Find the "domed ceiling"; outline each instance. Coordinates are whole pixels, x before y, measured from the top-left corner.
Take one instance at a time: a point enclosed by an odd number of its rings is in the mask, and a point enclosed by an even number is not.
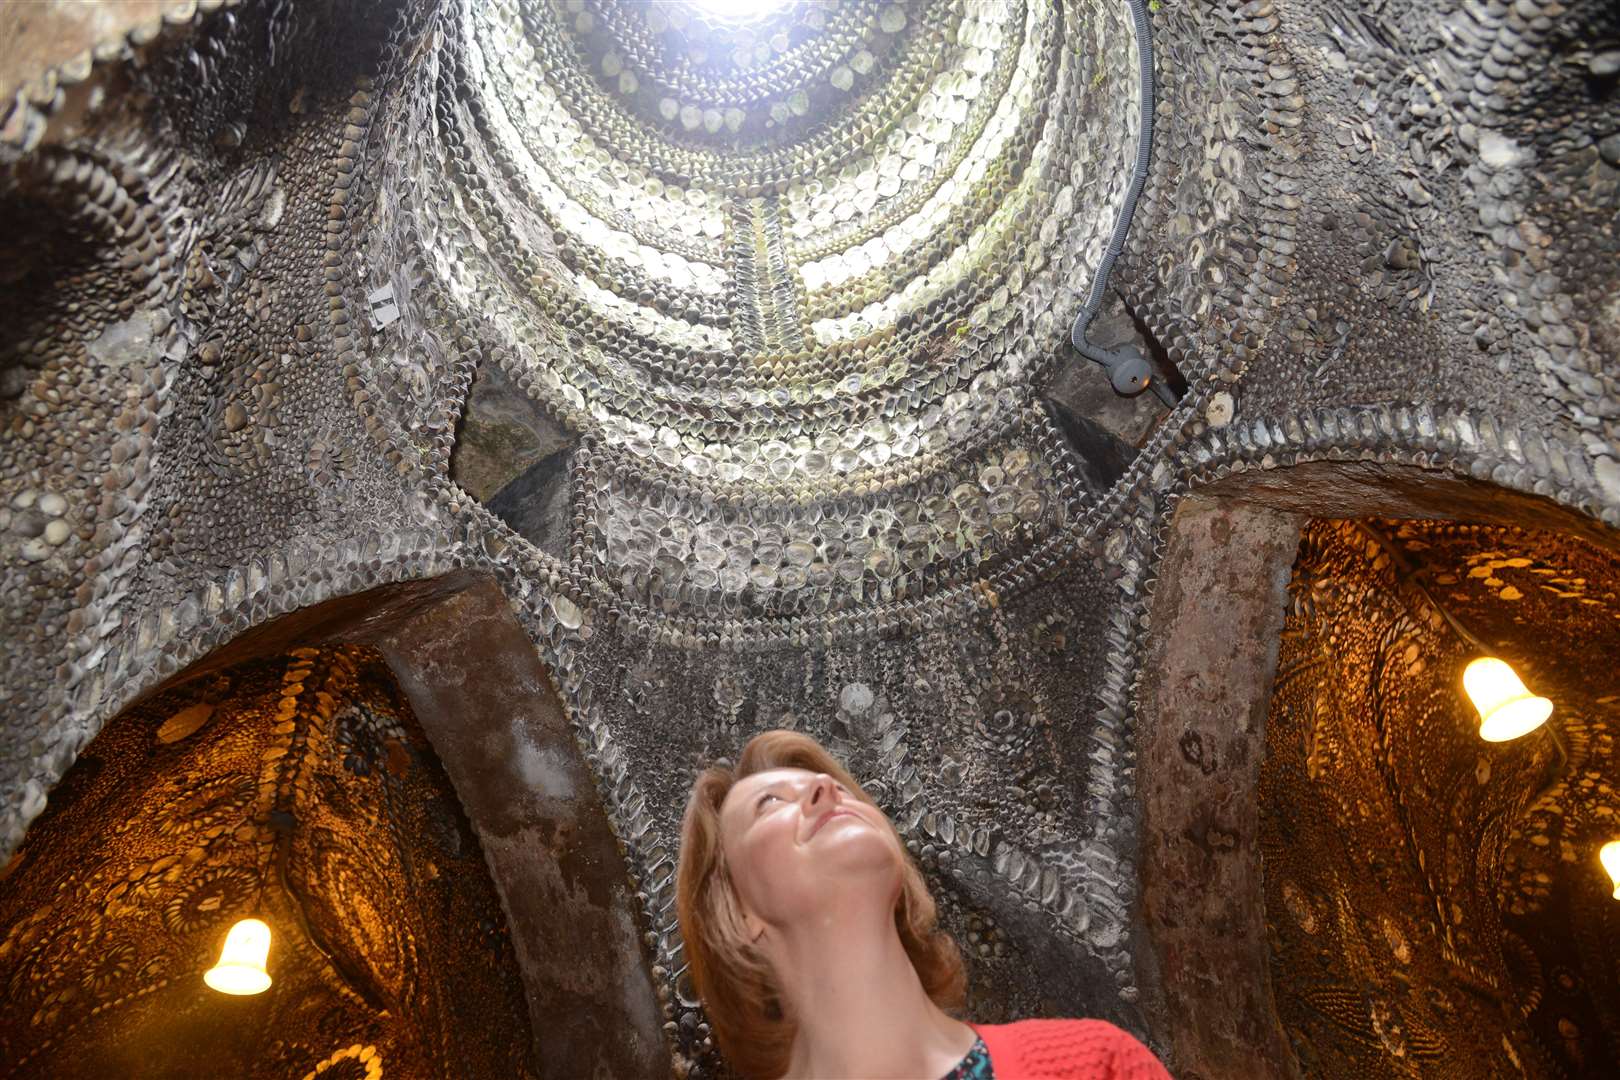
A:
[[[693,773],[770,726],[808,730],[844,756],[903,830],[967,955],[976,1018],[1084,1013],[1116,1019],[1170,1054],[1178,1076],[1253,1063],[1278,1018],[1241,1013],[1267,986],[1254,802],[1262,740],[1225,750],[1242,715],[1257,740],[1269,694],[1195,718],[1147,710],[1179,608],[1193,587],[1167,559],[1194,505],[1332,516],[1527,518],[1610,545],[1620,514],[1616,204],[1620,201],[1620,17],[1611,4],[1209,2],[636,3],[627,0],[188,0],[165,6],[48,4],[0,46],[11,103],[0,119],[0,310],[0,604],[6,648],[0,837],[11,851],[101,724],[211,652],[279,617],[396,582],[481,575],[498,585],[552,675],[623,851],[670,1051],[689,1076],[717,1069],[670,906],[678,818]],[[1298,539],[1259,551],[1226,525],[1196,534],[1220,572],[1198,579],[1218,612],[1285,579]],[[1183,652],[1275,662],[1248,624],[1211,622]],[[1197,881],[1232,881],[1230,920],[1189,915]],[[1260,947],[1223,967],[1199,958],[1239,936],[1247,918]],[[1116,395],[1127,360],[1167,392]],[[1193,869],[1145,888],[1163,863]],[[1192,826],[1162,825],[1198,802]]]
[[[468,171],[450,199],[456,213],[419,208],[426,269],[462,311],[484,314],[494,357],[516,385],[583,438],[584,544],[608,586],[631,603],[677,605],[697,616],[817,613],[920,592],[1052,535],[1076,509],[1055,476],[1066,468],[1049,422],[1032,409],[1032,382],[1059,351],[1094,275],[1126,191],[1138,117],[1136,58],[1123,4],[792,4],[742,23],[709,16],[695,5],[474,3],[461,7],[468,119],[455,150],[488,167]]]

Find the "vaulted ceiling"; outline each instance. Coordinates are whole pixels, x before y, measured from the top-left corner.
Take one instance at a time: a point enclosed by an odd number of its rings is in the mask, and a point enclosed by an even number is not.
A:
[[[694,1076],[717,1069],[673,921],[671,870],[679,811],[694,770],[772,725],[809,730],[847,757],[904,831],[969,956],[977,1016],[1092,1013],[1132,1027],[1192,1076],[1315,1024],[1243,994],[1182,1009],[1206,985],[1264,987],[1269,878],[1258,871],[1263,720],[1300,516],[1459,519],[1537,525],[1610,548],[1620,512],[1616,195],[1620,188],[1620,17],[1608,3],[1037,2],[630,3],[619,0],[189,0],[171,5],[29,4],[0,45],[0,85],[18,92],[0,123],[0,537],[5,668],[0,847],[16,850],[103,725],[167,680],[280,617],[405,581],[484,576],[520,621],[562,701],[618,840],[671,1053]],[[1204,926],[1181,881],[1231,882],[1233,919]],[[1252,723],[1161,708],[1208,692]],[[1232,948],[1209,983],[1181,935]],[[1362,1031],[1374,1018],[1366,996],[1331,1014]],[[1230,794],[1187,818],[1201,784]],[[1195,747],[1245,746],[1246,764]],[[467,679],[494,662],[464,649]]]

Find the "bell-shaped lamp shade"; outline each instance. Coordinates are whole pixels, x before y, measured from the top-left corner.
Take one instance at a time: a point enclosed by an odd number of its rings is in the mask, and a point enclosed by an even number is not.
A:
[[[1599,853],[1600,859],[1614,886],[1613,895],[1615,899],[1620,900],[1620,839],[1604,844]]]
[[[1481,657],[1470,662],[1463,673],[1464,688],[1481,717],[1479,733],[1482,739],[1493,742],[1511,741],[1539,728],[1550,716],[1553,707],[1551,700],[1531,694],[1509,664],[1495,657]]]
[[[271,940],[271,931],[266,923],[255,918],[238,921],[229,931],[218,963],[204,974],[205,983],[214,990],[231,995],[254,995],[268,989],[272,981],[266,970],[266,963]]]

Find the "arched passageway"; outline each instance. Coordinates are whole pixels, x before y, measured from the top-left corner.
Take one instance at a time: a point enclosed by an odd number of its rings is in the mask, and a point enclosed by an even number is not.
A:
[[[461,1062],[472,1075],[522,1075],[529,1070],[528,1020],[512,941],[481,851],[442,766],[381,654],[370,647],[324,644],[237,664],[162,692],[116,718],[82,754],[20,850],[0,891],[0,919],[8,928],[0,953],[11,1013],[0,1052],[7,1075],[63,1078],[125,1076],[286,1078],[342,1067],[336,1075],[443,1075]],[[248,998],[219,994],[202,982],[231,924],[254,915],[272,927],[271,990]]]
[[[1183,1076],[1406,1076],[1445,1065],[1465,1076],[1605,1076],[1614,1061],[1620,993],[1604,938],[1619,912],[1596,854],[1602,841],[1620,838],[1612,779],[1615,625],[1620,569],[1609,532],[1550,503],[1444,474],[1360,462],[1327,462],[1232,477],[1181,503],[1169,526],[1140,684],[1144,879],[1141,918],[1162,994],[1146,1004],[1170,1034]],[[1533,689],[1555,701],[1550,729],[1501,746],[1484,743],[1460,677],[1463,664],[1483,650],[1510,660]]]
[[[0,881],[0,966],[15,1016],[0,1038],[0,1071],[17,1076],[283,1076],[503,1076],[651,1075],[663,1051],[624,871],[592,784],[531,645],[492,583],[454,576],[336,600],[271,623],[237,639],[109,722],[68,773]],[[272,926],[271,990],[253,997],[228,998],[203,985],[228,927],[251,915]]]

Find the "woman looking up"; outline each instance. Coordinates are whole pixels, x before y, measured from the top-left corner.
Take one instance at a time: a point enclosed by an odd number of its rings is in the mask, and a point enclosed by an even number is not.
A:
[[[732,1068],[752,1080],[1166,1080],[1169,1074],[1145,1047],[1120,1029],[1100,1020],[1032,1020],[1004,1025],[970,1025],[949,1014],[963,1003],[964,974],[954,942],[936,927],[935,907],[920,873],[885,815],[825,749],[803,734],[771,730],[750,740],[734,769],[708,768],[696,779],[683,821],[676,905],[692,982],[704,1003],[720,1050]]]

